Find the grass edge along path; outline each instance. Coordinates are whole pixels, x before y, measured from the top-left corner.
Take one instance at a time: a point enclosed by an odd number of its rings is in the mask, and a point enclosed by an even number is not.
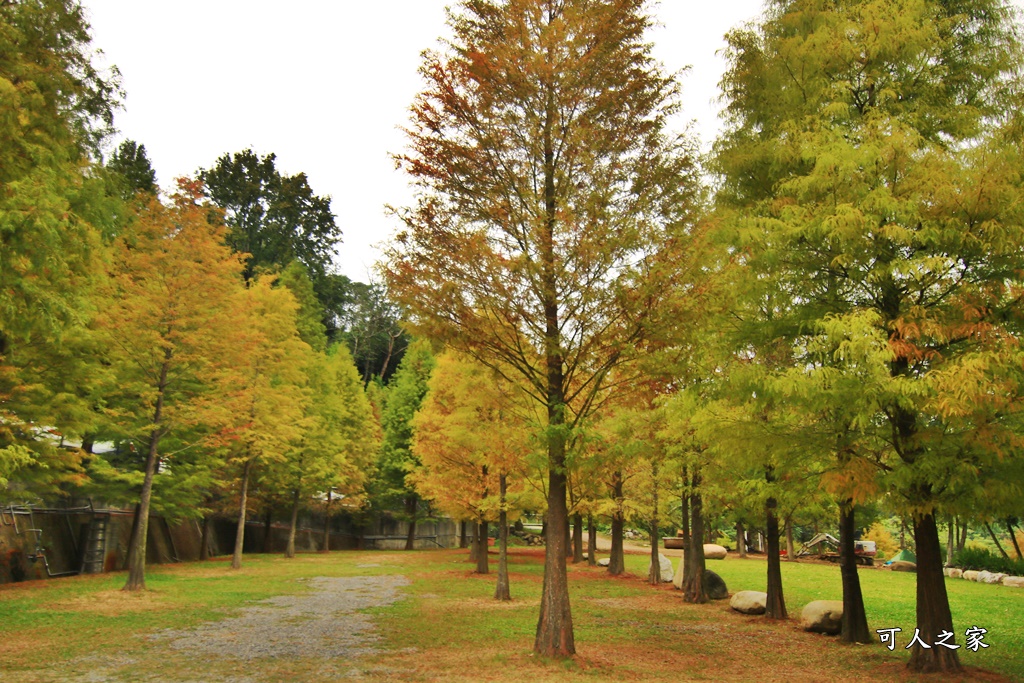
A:
[[[196,681],[215,674],[225,680],[347,680],[356,674],[364,680],[543,681],[584,680],[762,680],[938,681],[933,677],[907,675],[903,648],[912,634],[914,575],[870,569],[862,574],[871,628],[902,627],[896,651],[890,653],[880,644],[844,647],[833,638],[802,633],[796,620],[776,624],[730,611],[726,601],[687,606],[669,584],[655,589],[645,584],[646,556],[627,555],[627,570],[634,575],[611,579],[601,567],[569,566],[579,657],[567,662],[544,662],[530,653],[540,591],[542,550],[515,549],[511,557],[512,604],[492,600],[495,575],[474,576],[465,551],[353,552],[302,555],[290,562],[276,556],[251,556],[242,572],[229,572],[223,561],[153,567],[151,590],[136,603],[120,604],[111,594],[124,578],[117,574],[0,587],[0,667],[8,681],[59,681],[82,660],[123,662],[117,680]],[[245,666],[233,661],[194,663],[136,635],[226,618],[253,601],[307,590],[299,579],[317,576],[355,576],[400,573],[412,580],[401,602],[371,611],[387,654],[351,662],[275,661]],[[1024,680],[1024,649],[1013,617],[1024,613],[1024,591],[948,580],[957,629],[972,618],[988,630],[989,649],[962,655],[969,672],[962,680]],[[839,598],[839,576],[836,568],[805,563],[784,563],[785,598],[795,616],[809,600]],[[708,564],[725,578],[731,591],[763,588],[764,561],[731,559]],[[972,667],[980,667],[1003,675],[986,674]]]

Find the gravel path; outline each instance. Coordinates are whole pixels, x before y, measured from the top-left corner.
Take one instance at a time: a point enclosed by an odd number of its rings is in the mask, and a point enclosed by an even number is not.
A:
[[[399,589],[410,583],[404,576],[373,576],[369,577],[315,578],[308,580],[313,590],[303,595],[274,597],[242,610],[238,616],[215,622],[209,622],[192,629],[163,631],[150,637],[151,640],[168,640],[171,648],[199,655],[223,656],[246,660],[283,657],[348,658],[375,653],[379,637],[374,631],[371,617],[357,610],[389,605],[401,598]]]

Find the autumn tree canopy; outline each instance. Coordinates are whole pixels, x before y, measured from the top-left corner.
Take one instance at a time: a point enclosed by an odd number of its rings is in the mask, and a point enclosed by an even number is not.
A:
[[[667,131],[667,118],[677,110],[678,85],[653,59],[645,36],[651,22],[641,0],[516,0],[505,2],[474,0],[462,3],[449,17],[454,39],[443,50],[425,52],[421,72],[427,84],[414,103],[407,151],[397,159],[420,190],[416,205],[398,212],[406,227],[388,251],[385,271],[389,285],[423,334],[443,340],[494,368],[508,368],[546,410],[549,465],[548,538],[543,595],[535,651],[544,655],[567,656],[575,651],[565,571],[566,485],[565,466],[567,430],[586,415],[612,369],[627,361],[678,271],[693,222],[697,184],[690,144]]]

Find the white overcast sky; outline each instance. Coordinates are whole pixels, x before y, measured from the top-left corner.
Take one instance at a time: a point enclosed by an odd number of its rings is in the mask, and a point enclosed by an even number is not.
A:
[[[387,155],[403,150],[404,138],[398,127],[406,122],[413,97],[422,85],[417,72],[422,49],[433,48],[446,32],[444,7],[454,0],[170,0],[85,0],[95,47],[105,52],[105,62],[119,67],[127,96],[115,122],[122,135],[145,145],[162,187],[169,187],[174,178],[212,165],[218,156],[251,147],[260,154],[276,153],[278,169],[287,175],[305,171],[315,194],[329,195],[344,238],[335,264],[352,279],[367,281],[380,252],[373,247],[390,237],[398,225],[385,215],[384,204],[403,205],[409,201],[407,182]],[[651,33],[656,55],[670,72],[691,66],[683,81],[683,122],[694,120],[703,144],[708,144],[718,130],[717,85],[725,64],[717,53],[727,30],[759,15],[763,0],[662,0],[655,13],[661,26]]]

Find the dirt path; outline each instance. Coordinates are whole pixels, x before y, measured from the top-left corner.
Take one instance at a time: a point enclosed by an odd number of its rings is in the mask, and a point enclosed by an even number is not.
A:
[[[306,658],[322,661],[336,660],[340,665],[353,658],[377,653],[380,637],[375,630],[372,616],[362,613],[367,608],[387,606],[401,599],[401,588],[411,583],[404,576],[382,575],[375,576],[326,578],[318,577],[307,580],[313,590],[299,595],[273,597],[242,609],[237,616],[181,630],[167,630],[148,636],[150,656],[168,648],[177,652],[168,655],[190,663],[228,659],[244,662]],[[101,661],[91,657],[68,664],[73,673],[60,680],[70,683],[119,683],[126,680],[141,681],[155,680],[138,671],[134,656]],[[256,680],[247,676],[219,679],[224,683],[249,683]],[[134,675],[126,678],[126,671],[134,671]]]

